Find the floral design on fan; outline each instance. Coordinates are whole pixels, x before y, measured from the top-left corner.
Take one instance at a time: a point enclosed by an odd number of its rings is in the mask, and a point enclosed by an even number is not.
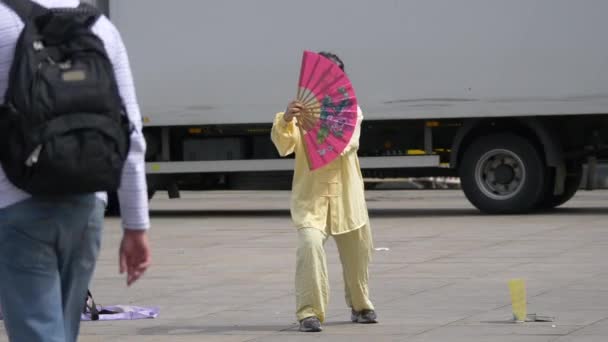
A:
[[[326,148],[320,149],[319,148],[318,152],[320,156],[324,156],[326,153],[334,150],[334,147],[330,145],[329,144]]]
[[[342,87],[337,90],[342,94],[343,98],[336,105],[332,100],[332,98],[328,95],[325,96],[322,102],[321,108],[320,119],[321,124],[317,136],[317,140],[318,144],[323,144],[331,133],[337,137],[343,137],[345,124],[347,120],[341,116],[345,108],[349,107],[352,103],[348,93],[344,87]]]

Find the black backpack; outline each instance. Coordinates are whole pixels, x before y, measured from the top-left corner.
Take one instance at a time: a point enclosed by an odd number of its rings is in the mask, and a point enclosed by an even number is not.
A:
[[[102,40],[93,33],[91,28],[101,15],[94,7],[84,4],[72,9],[47,9],[29,0],[0,0],[18,14],[25,25],[18,41],[10,74],[9,85],[5,98],[4,110],[0,111],[0,161],[9,180],[18,187],[34,195],[65,195],[106,191],[114,191],[119,187],[123,165],[128,153],[131,129],[118,88],[112,64],[108,57]]]

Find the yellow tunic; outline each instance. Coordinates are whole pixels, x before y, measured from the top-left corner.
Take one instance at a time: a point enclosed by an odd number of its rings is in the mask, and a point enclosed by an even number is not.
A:
[[[304,147],[300,137],[300,131],[295,124],[296,118],[288,123],[283,118],[284,113],[278,113],[275,118],[271,134],[272,140],[281,156],[286,156],[295,152],[295,170],[292,188],[291,211],[292,219],[297,228],[314,228],[324,231],[329,223],[331,235],[343,234],[360,228],[368,222],[368,215],[364,195],[364,185],[357,154],[361,127],[362,115],[359,109],[357,125],[349,144],[340,157],[322,168],[314,171],[310,171],[306,157]]]

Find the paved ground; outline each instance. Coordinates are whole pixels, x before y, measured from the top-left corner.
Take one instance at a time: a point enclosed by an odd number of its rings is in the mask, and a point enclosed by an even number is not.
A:
[[[344,303],[340,269],[334,243],[328,242],[332,295],[325,332],[318,334],[302,334],[295,331],[293,290],[295,235],[288,216],[288,192],[190,193],[180,200],[155,199],[152,204],[153,224],[154,266],[143,280],[130,289],[123,287],[124,279],[117,274],[117,245],[120,235],[118,220],[108,219],[103,250],[92,288],[97,300],[103,304],[159,305],[161,310],[160,318],[144,321],[83,323],[81,341],[171,341],[249,341],[253,342],[292,341],[478,341],[483,342],[506,341],[608,341],[608,192],[581,193],[565,208],[552,213],[523,216],[483,216],[472,209],[459,191],[369,191],[368,196],[376,247],[384,250],[376,252],[371,270],[371,291],[382,324],[365,326],[350,324]],[[557,317],[556,322],[516,324],[508,322],[511,317],[507,281],[519,277],[527,279],[529,311]],[[0,329],[0,341],[7,340]]]

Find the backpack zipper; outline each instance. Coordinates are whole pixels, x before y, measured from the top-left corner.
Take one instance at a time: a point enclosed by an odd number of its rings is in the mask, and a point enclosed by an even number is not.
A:
[[[41,144],[37,146],[27,159],[25,163],[25,164],[27,167],[31,167],[35,165],[38,161],[39,160],[39,156],[43,147],[43,145]]]
[[[32,167],[38,163],[40,154],[44,145],[38,144],[34,149],[27,159],[26,158],[25,165],[28,167]],[[31,86],[31,94],[30,98],[35,99],[34,95],[35,93],[35,86],[39,83],[41,71],[44,65],[44,61],[40,61],[38,64],[34,79]],[[33,48],[37,53],[41,53],[45,49],[44,45],[42,41],[37,40],[33,42]],[[46,55],[46,61],[51,65],[55,65],[55,63],[50,56]],[[31,105],[35,110],[35,102]]]

